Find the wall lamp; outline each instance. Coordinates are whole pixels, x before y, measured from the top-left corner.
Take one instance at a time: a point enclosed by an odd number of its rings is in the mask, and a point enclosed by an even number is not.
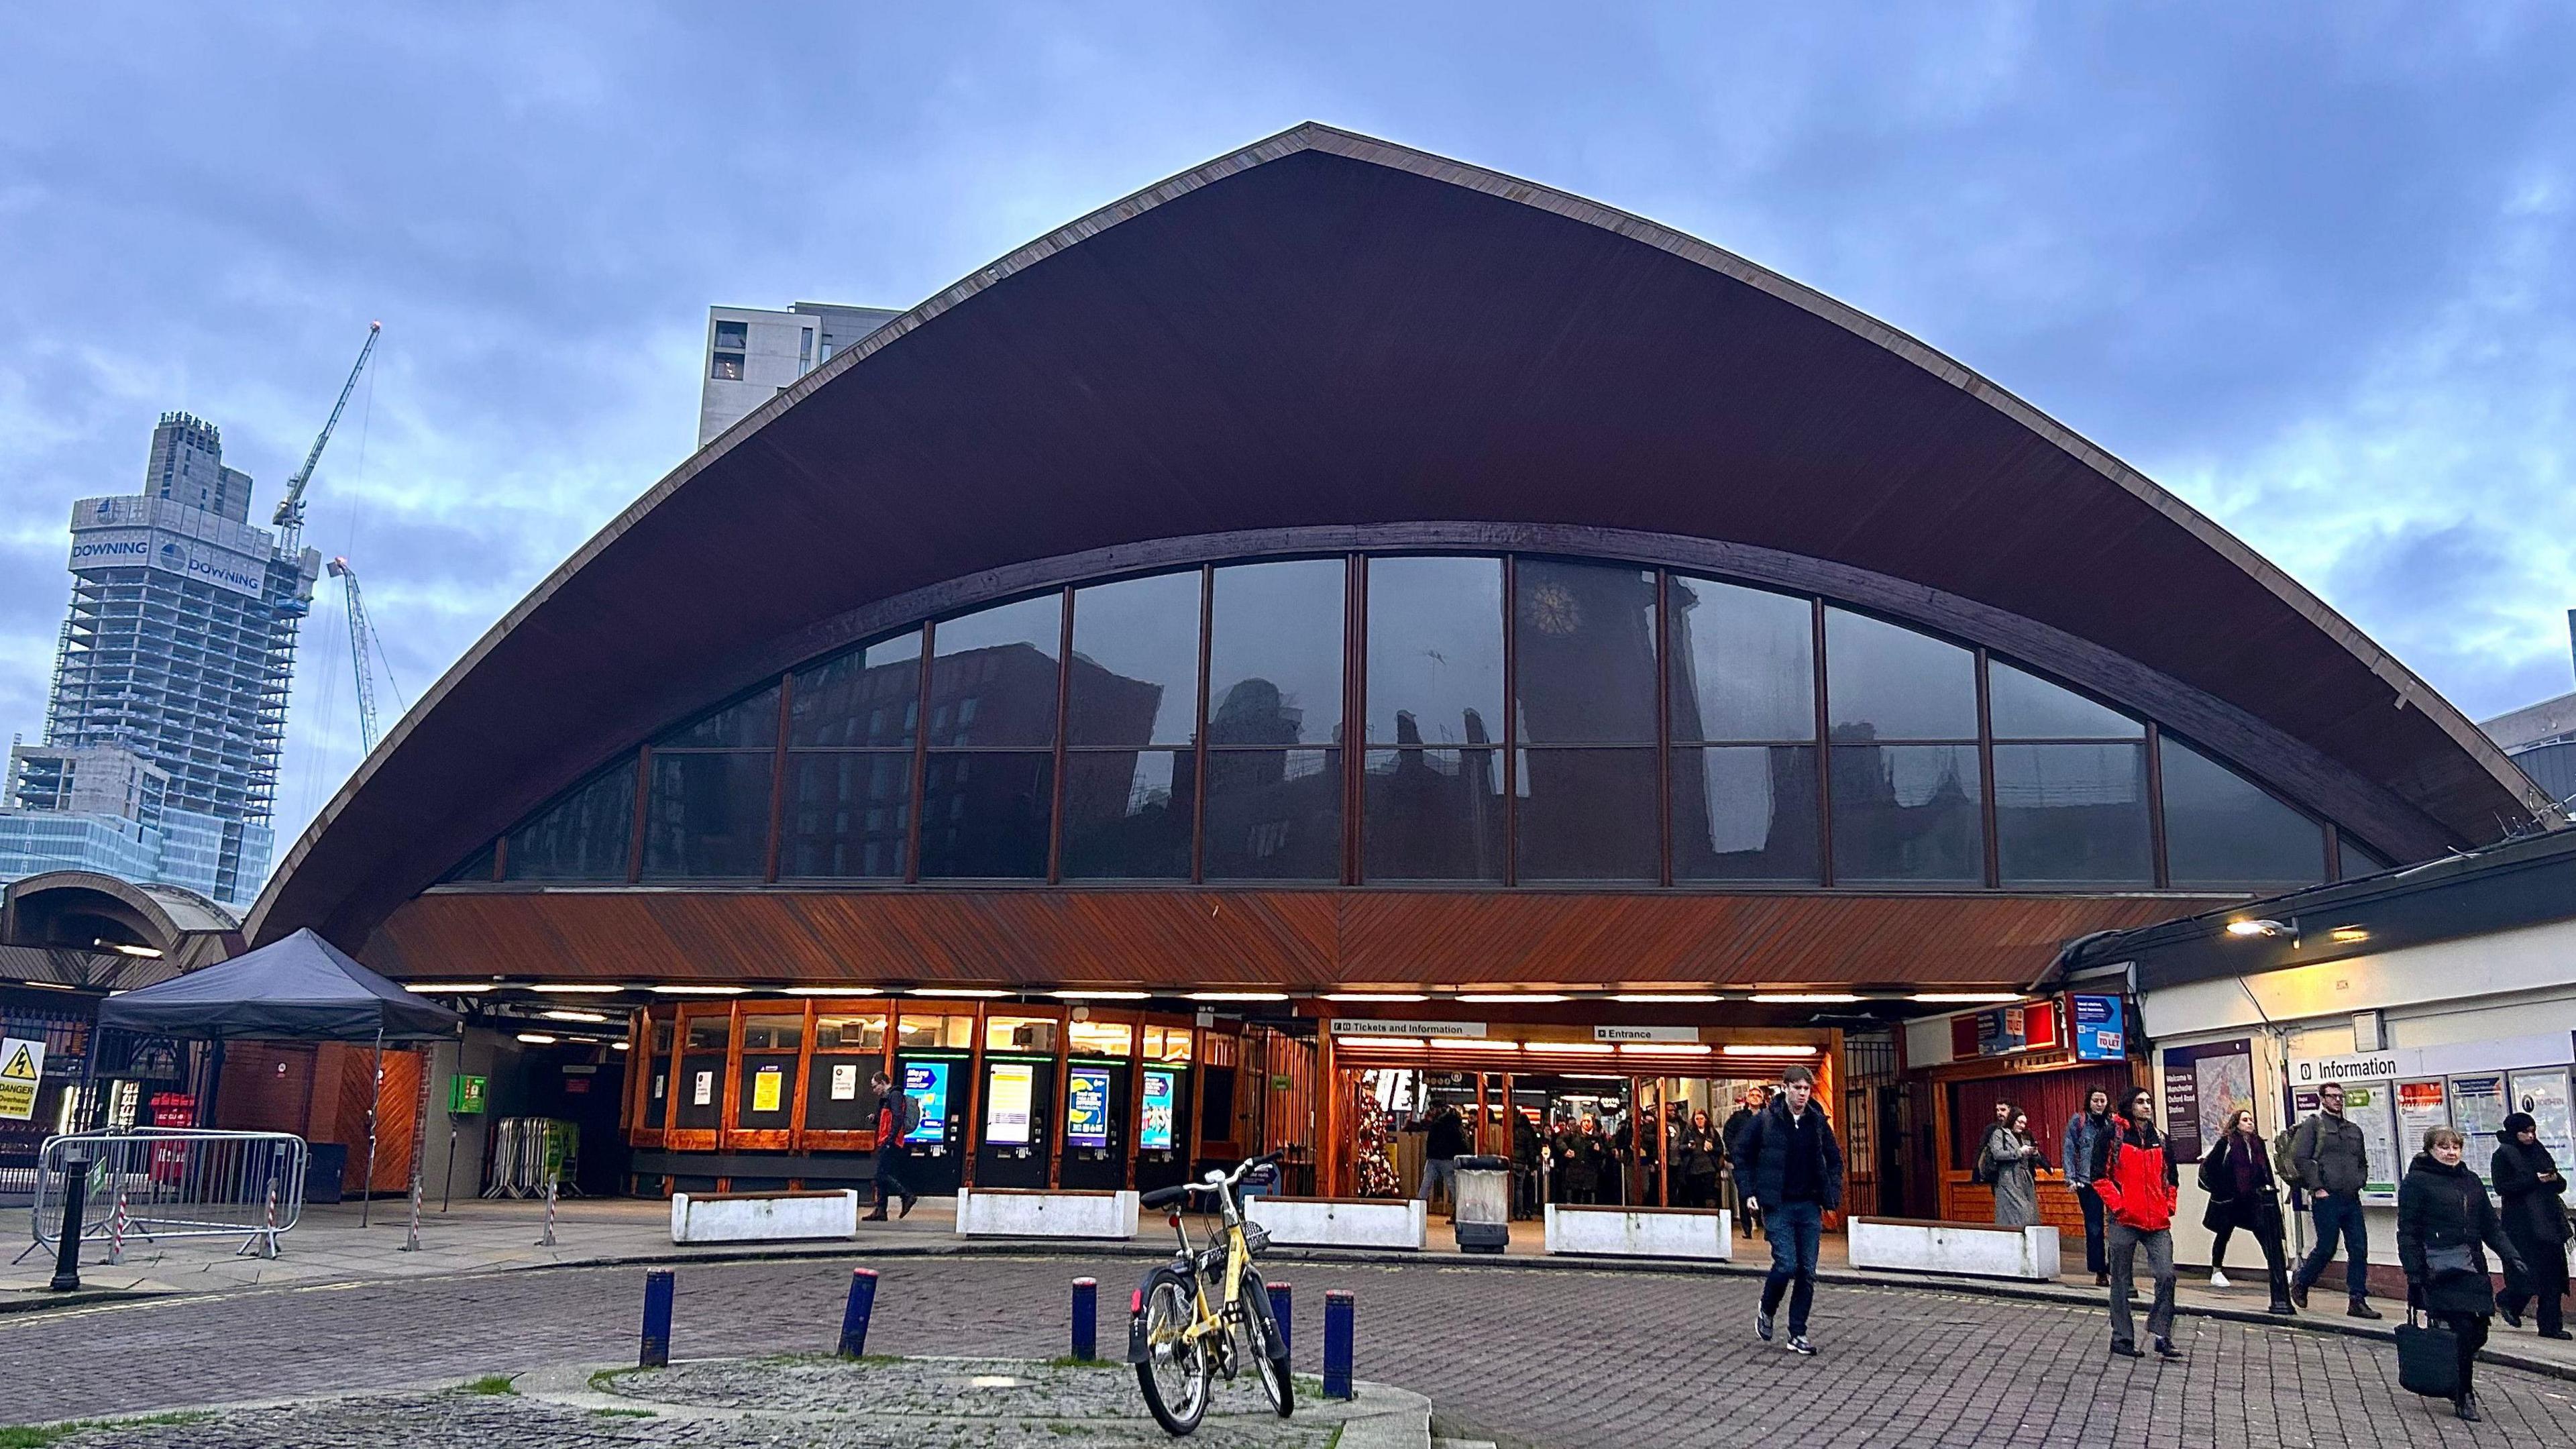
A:
[[[2229,921],[2225,928],[2227,934],[2240,938],[2274,938],[2287,937],[2295,946],[2300,933],[2295,925],[2267,918],[2248,918]]]

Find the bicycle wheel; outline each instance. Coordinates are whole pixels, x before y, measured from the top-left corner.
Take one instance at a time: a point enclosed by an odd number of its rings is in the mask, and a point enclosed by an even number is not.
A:
[[[1244,1270],[1238,1292],[1246,1329],[1246,1338],[1265,1397],[1279,1418],[1288,1418],[1293,1414],[1294,1398],[1287,1344],[1271,1315],[1266,1286],[1260,1274],[1248,1265]]]
[[[1154,1419],[1172,1436],[1187,1436],[1198,1426],[1208,1405],[1213,1367],[1206,1338],[1184,1341],[1183,1336],[1195,1322],[1197,1297],[1193,1276],[1175,1268],[1162,1266],[1149,1275],[1142,1294],[1147,1359],[1135,1365],[1140,1390]]]

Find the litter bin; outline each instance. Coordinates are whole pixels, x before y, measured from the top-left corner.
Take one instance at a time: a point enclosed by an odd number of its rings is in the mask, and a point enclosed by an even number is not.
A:
[[[1470,1252],[1502,1253],[1509,1243],[1509,1202],[1510,1162],[1505,1157],[1477,1155],[1457,1158],[1453,1191],[1455,1200],[1453,1227],[1460,1250]]]

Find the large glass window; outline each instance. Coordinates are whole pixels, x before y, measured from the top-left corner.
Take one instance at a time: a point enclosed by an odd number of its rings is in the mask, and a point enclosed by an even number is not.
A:
[[[1671,752],[1673,865],[1675,880],[1813,883],[1821,879],[1817,757],[1813,746],[1748,746],[1693,748],[1675,747]]]
[[[1047,874],[1054,760],[1043,752],[933,751],[926,763],[920,850],[920,875],[925,878],[1043,879]]]
[[[508,880],[623,881],[627,878],[633,832],[636,768],[633,758],[620,760],[562,796],[509,835],[505,875]]]
[[[1559,749],[1520,750],[1517,868],[1521,880],[1605,880],[1653,882],[1661,876],[1657,849],[1659,766],[1655,749]]]
[[[1993,735],[1999,739],[2142,739],[2142,723],[2072,691],[1997,660],[1989,660],[1989,711]]]
[[[2166,735],[2159,742],[2169,883],[2174,887],[2234,889],[2315,884],[2326,877],[2322,826],[2212,759]]]
[[[2153,871],[2144,746],[2139,744],[1997,744],[1993,748],[1995,823],[2001,883],[2006,886],[2153,884]]]
[[[1200,573],[1195,570],[1078,589],[1074,595],[1074,632],[1066,742],[1072,746],[1182,745],[1194,741],[1198,691]]]
[[[1974,740],[1979,733],[1973,653],[1959,646],[1868,616],[1830,608],[1826,612],[1827,691],[1832,740],[1838,744],[1883,741]]]
[[[911,747],[914,742],[920,698],[920,631],[916,629],[842,654],[796,673],[790,698],[789,748]]]
[[[933,631],[935,652],[930,677],[928,734],[933,747],[1048,746],[1055,737],[1063,601],[1060,594],[1049,594],[938,622]]]
[[[1370,560],[1367,578],[1367,739],[1370,744],[1397,746],[1499,743],[1502,734],[1503,668],[1502,560],[1462,557],[1399,557]]]
[[[1671,733],[1676,741],[1772,741],[1813,740],[1816,732],[1813,605],[1809,600],[1674,574],[1668,583]]]
[[[777,745],[779,689],[774,683],[741,700],[666,733],[655,741],[656,748],[749,748],[772,749]]]
[[[1516,706],[1519,742],[1525,745],[1652,744],[1656,741],[1656,573],[1648,570],[1546,560],[1522,560],[1513,571],[1516,600]]]
[[[1061,872],[1065,878],[1186,879],[1190,874],[1195,762],[1189,751],[1132,750],[1124,751],[1074,751],[1067,754]]]
[[[1208,755],[1202,870],[1206,879],[1332,882],[1342,879],[1343,769],[1339,750],[1298,749],[1290,750],[1217,750]]]
[[[1213,570],[1208,698],[1209,742],[1216,746],[1331,745],[1341,739],[1345,564],[1338,558],[1233,565]]]
[[[1371,750],[1364,760],[1364,874],[1370,880],[1501,881],[1504,876],[1504,814],[1500,750]]]
[[[647,878],[759,878],[764,874],[770,807],[771,753],[747,752],[655,753],[650,757],[653,784],[647,808],[643,874]]]
[[[1835,881],[1841,884],[1978,885],[1984,880],[1980,771],[1976,746],[1835,745],[1831,750],[1832,838]]]
[[[824,751],[791,753],[788,761],[787,794],[782,813],[779,871],[782,877],[828,879],[900,879],[907,873],[914,755],[907,751]]]

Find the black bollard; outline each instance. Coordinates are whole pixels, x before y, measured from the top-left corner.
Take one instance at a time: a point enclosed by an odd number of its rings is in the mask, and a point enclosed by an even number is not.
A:
[[[638,1363],[640,1368],[662,1368],[668,1366],[675,1281],[673,1269],[652,1269],[647,1272],[640,1349]]]
[[[1291,1329],[1293,1301],[1291,1284],[1284,1281],[1271,1281],[1265,1285],[1274,1322],[1283,1348],[1292,1348]]]
[[[1353,1366],[1355,1330],[1355,1295],[1350,1290],[1327,1290],[1325,1301],[1323,1392],[1326,1398],[1348,1400],[1354,1397]]]
[[[865,1355],[865,1342],[871,1319],[878,1278],[875,1270],[860,1268],[853,1270],[851,1283],[845,1303],[845,1312],[837,1347],[838,1355],[845,1358],[859,1358]]]
[[[82,1286],[78,1271],[89,1166],[85,1159],[73,1158],[65,1162],[63,1170],[63,1201],[56,1268],[48,1286],[51,1292],[77,1292]]]
[[[1097,1337],[1096,1280],[1089,1277],[1073,1279],[1070,1342],[1071,1357],[1078,1361],[1092,1362],[1097,1360]]]

